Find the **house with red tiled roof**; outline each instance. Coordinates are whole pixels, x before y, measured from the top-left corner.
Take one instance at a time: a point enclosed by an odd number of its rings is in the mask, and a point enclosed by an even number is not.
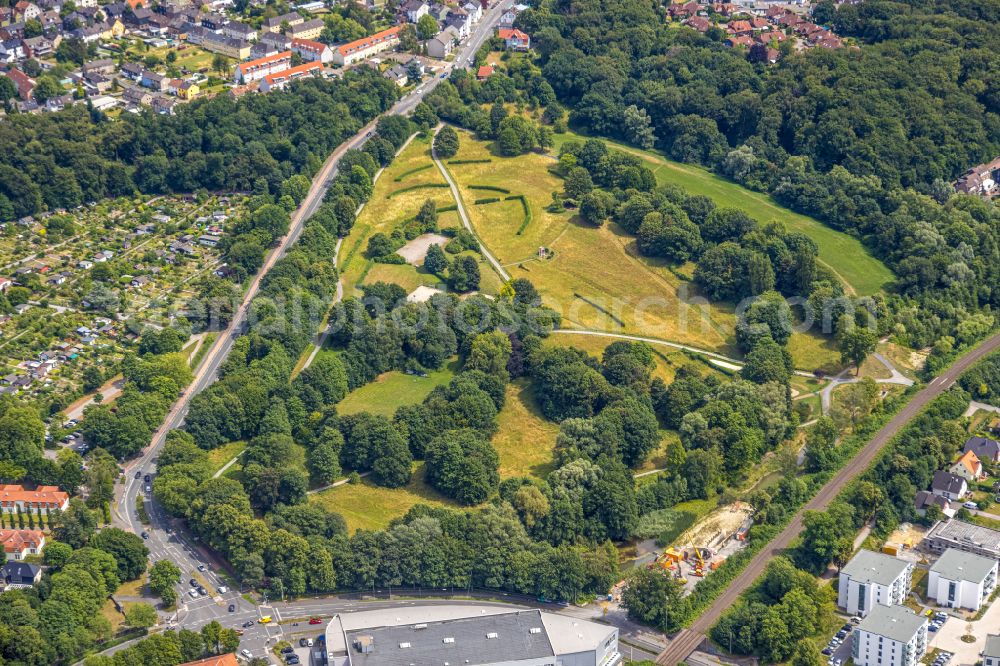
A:
[[[983,470],[981,462],[977,455],[971,450],[964,453],[949,469],[950,473],[961,477],[970,482],[978,480],[983,475]]]
[[[726,27],[727,33],[731,35],[749,35],[753,30],[749,21],[745,20],[736,20],[728,23]]]
[[[33,490],[28,490],[20,485],[6,484],[8,485],[0,485],[0,509],[4,513],[15,513],[19,510],[23,513],[33,512],[42,514],[46,514],[55,509],[64,510],[69,507],[69,495],[55,486],[40,486]]]
[[[283,71],[291,66],[292,54],[291,50],[241,63],[235,68],[234,77],[234,83],[238,85],[244,85],[250,82],[263,79],[265,76]]]
[[[259,90],[266,93],[276,89],[281,89],[294,80],[307,77],[321,75],[323,67],[321,63],[317,62],[308,62],[301,65],[283,70],[277,73],[268,75],[263,78],[260,83]]]
[[[42,14],[42,10],[35,4],[26,0],[19,0],[14,6],[13,13],[21,22],[39,18]]]
[[[505,42],[505,46],[508,50],[521,51],[526,51],[530,49],[530,38],[527,34],[516,28],[510,29],[501,27],[498,31],[498,37]]]
[[[381,52],[395,47],[399,42],[399,33],[403,26],[396,26],[379,32],[365,38],[344,44],[335,48],[333,55],[333,64],[342,66],[350,65],[373,56]]]
[[[0,543],[2,543],[7,560],[23,560],[26,556],[40,554],[45,544],[45,536],[43,532],[37,530],[7,529],[0,529]]]
[[[704,33],[712,27],[712,23],[703,17],[697,16],[693,16],[693,17],[686,19],[683,23],[689,27],[696,30],[701,33]]]
[[[482,81],[487,79],[494,74],[496,68],[492,65],[483,65],[478,68],[477,74],[477,80]]]
[[[724,42],[726,46],[733,48],[737,47],[750,48],[754,43],[753,39],[746,35],[737,35],[729,38]]]
[[[682,4],[672,4],[667,8],[668,15],[674,18],[684,18],[696,15],[701,10],[701,6],[696,2],[689,2]]]
[[[26,101],[31,99],[33,89],[35,85],[35,81],[17,68],[12,67],[3,73],[15,84],[20,98]]]
[[[293,38],[291,41],[291,51],[301,56],[304,60],[309,62],[316,61],[327,65],[333,61],[333,51],[325,44],[314,40]]]

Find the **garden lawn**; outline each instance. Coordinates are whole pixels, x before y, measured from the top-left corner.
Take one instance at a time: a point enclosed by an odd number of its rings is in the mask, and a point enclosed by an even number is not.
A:
[[[553,468],[553,453],[559,426],[543,417],[536,402],[529,382],[523,378],[511,382],[507,387],[505,404],[498,417],[498,433],[493,437],[492,442],[500,457],[500,475],[502,479],[517,476],[530,476],[540,479],[545,478]]]
[[[416,215],[425,199],[433,199],[439,208],[454,205],[449,188],[428,188],[406,191],[395,196],[390,196],[397,191],[423,184],[446,183],[437,169],[425,169],[407,176],[400,183],[394,179],[405,173],[426,164],[431,164],[429,139],[415,138],[410,144],[383,172],[375,184],[371,198],[363,208],[350,233],[344,240],[338,262],[346,298],[355,295],[355,290],[375,267],[364,255],[368,240],[376,232],[390,233],[398,224]]]
[[[381,375],[372,382],[360,387],[346,396],[337,406],[338,414],[352,414],[364,411],[392,417],[398,407],[405,405],[418,404],[437,386],[447,384],[459,369],[458,359],[452,359],[443,369],[429,372],[427,377],[406,374],[399,371],[392,371]]]
[[[416,267],[409,264],[378,264],[373,264],[365,277],[364,282],[368,284],[379,282],[395,283],[405,289],[408,294],[421,285],[447,290],[445,286],[438,277],[425,270],[422,266]]]
[[[803,232],[818,245],[820,262],[834,272],[858,295],[870,295],[879,291],[894,278],[892,271],[868,251],[859,240],[829,227],[812,218],[794,212],[778,203],[768,195],[754,192],[698,166],[672,161],[655,151],[644,151],[606,139],[610,146],[641,156],[648,162],[659,184],[677,184],[692,194],[709,196],[719,206],[740,208],[762,223],[778,220],[789,230]],[[554,137],[558,146],[569,140],[586,140],[582,136],[568,132]]]
[[[401,488],[382,488],[365,479],[357,483],[349,483],[311,495],[309,501],[318,504],[331,511],[339,513],[344,517],[349,534],[358,529],[376,530],[386,528],[391,520],[403,516],[409,509],[418,504],[424,504],[436,507],[459,508],[455,504],[428,486],[424,480],[424,470],[422,461],[415,464],[413,476],[409,484]]]

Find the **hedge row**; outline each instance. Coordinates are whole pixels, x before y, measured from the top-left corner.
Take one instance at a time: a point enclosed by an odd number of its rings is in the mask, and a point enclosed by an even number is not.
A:
[[[498,192],[502,194],[510,194],[510,190],[502,187],[487,185],[469,185],[469,189],[474,190],[478,190]]]
[[[474,202],[475,205],[479,205],[492,203],[499,202],[501,198],[495,197],[489,197],[487,198],[476,199]]]
[[[425,188],[447,188],[450,186],[446,183],[430,183],[426,184],[418,184],[402,188],[391,193],[386,198],[392,198],[396,196],[407,192]]]
[[[411,169],[401,174],[395,178],[395,182],[400,182],[409,176],[428,169],[432,168],[434,164],[427,164]]]
[[[491,163],[493,159],[489,158],[483,158],[479,159],[463,159],[451,160],[446,163],[452,165],[470,164]]]
[[[520,201],[525,217],[515,235],[521,235],[533,219],[532,211],[528,202],[524,195],[513,195],[505,198],[506,201],[515,200]]]

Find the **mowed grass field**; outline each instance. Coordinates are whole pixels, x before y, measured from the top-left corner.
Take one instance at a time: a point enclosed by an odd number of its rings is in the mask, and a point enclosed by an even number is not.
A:
[[[410,187],[429,184],[445,184],[444,178],[433,165],[430,155],[430,138],[417,138],[383,171],[374,187],[372,197],[366,204],[341,248],[338,265],[344,285],[344,297],[359,295],[358,287],[365,282],[373,282],[384,278],[389,270],[395,270],[397,276],[404,273],[407,283],[415,287],[421,284],[433,284],[438,281],[429,275],[433,282],[425,282],[413,267],[376,265],[364,256],[368,240],[376,232],[389,233],[399,224],[417,214],[425,199],[433,199],[439,208],[455,204],[448,188],[424,188],[395,193]],[[412,170],[429,164],[433,167],[405,175]],[[457,214],[445,213],[448,224],[452,223],[451,214],[457,222]],[[375,271],[375,277],[368,276]]]
[[[511,382],[507,388],[505,404],[498,417],[498,432],[491,440],[500,457],[500,475],[502,479],[517,476],[531,476],[542,480],[553,468],[553,453],[559,426],[543,417],[539,409],[528,380],[520,379]]]
[[[672,274],[665,264],[637,256],[634,238],[612,224],[597,228],[579,223],[568,213],[545,212],[553,191],[561,191],[564,183],[548,170],[554,161],[543,155],[530,154],[513,158],[491,157],[491,163],[455,165],[449,169],[459,185],[472,223],[481,239],[514,278],[523,277],[532,281],[542,294],[544,302],[561,313],[564,327],[646,335],[689,344],[715,351],[735,353],[733,312],[730,306],[714,304],[688,308],[685,294],[696,295],[692,287]],[[493,194],[470,189],[470,185],[487,185],[508,188],[514,194],[524,194],[532,208],[533,220],[520,236],[516,233],[524,218],[520,209],[507,204],[469,205],[476,198]],[[482,159],[489,155],[489,146],[466,132],[460,132],[460,149],[456,159]],[[544,260],[537,259],[538,247],[550,248],[555,256]]]
[[[235,441],[211,450],[208,453],[209,467],[213,475],[227,463],[235,457],[241,454],[246,447],[246,441]]]
[[[352,414],[365,411],[392,417],[398,407],[405,405],[418,404],[437,386],[447,384],[459,369],[459,359],[452,359],[444,368],[428,373],[427,378],[395,371],[382,374],[372,382],[361,387],[347,395],[336,407],[339,414]]]
[[[680,186],[692,194],[708,196],[719,206],[740,208],[762,223],[778,221],[790,230],[802,232],[817,243],[821,263],[833,271],[858,295],[870,295],[879,291],[894,278],[892,271],[868,251],[859,240],[826,226],[814,219],[794,212],[778,203],[768,195],[754,192],[698,166],[673,161],[654,151],[644,151],[608,140],[604,140],[615,148],[641,156],[649,165],[660,184],[672,183]],[[582,136],[568,132],[554,137],[557,147],[568,140],[586,140]]]
[[[427,485],[424,479],[424,462],[415,463],[413,476],[409,484],[401,488],[390,489],[377,486],[364,478],[358,483],[350,483],[310,495],[310,501],[342,515],[351,534],[358,529],[374,530],[386,528],[391,520],[403,516],[409,509],[418,504],[423,504],[440,507],[459,508],[457,505],[438,493]]]

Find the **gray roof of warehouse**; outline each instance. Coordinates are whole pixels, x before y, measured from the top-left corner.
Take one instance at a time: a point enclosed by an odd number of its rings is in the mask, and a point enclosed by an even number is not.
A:
[[[448,663],[457,666],[513,662],[554,656],[554,652],[538,610],[532,610],[427,623],[422,629],[412,624],[361,629],[347,632],[347,636],[352,664],[372,666],[404,666]],[[353,642],[364,635],[374,637],[374,649],[369,653],[360,653]],[[487,638],[487,634],[496,634],[496,638]],[[407,643],[410,647],[399,647]]]

